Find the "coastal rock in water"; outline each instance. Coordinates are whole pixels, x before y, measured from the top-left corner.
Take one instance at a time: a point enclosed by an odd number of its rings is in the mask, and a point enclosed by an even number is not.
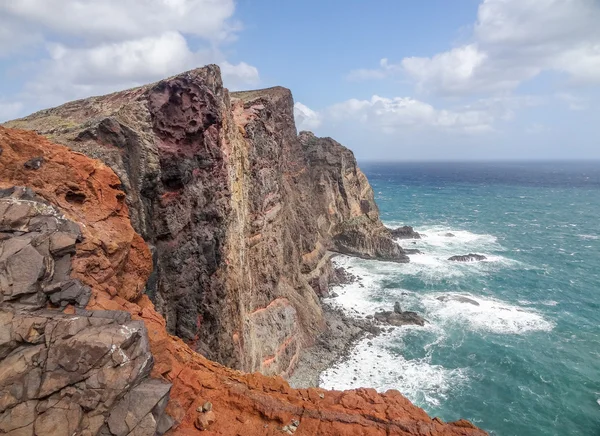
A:
[[[452,233],[448,232],[449,233],[445,233],[444,236],[447,237],[454,237],[456,236]]]
[[[483,255],[470,253],[471,254],[463,255],[459,255],[453,256],[448,259],[449,261],[464,262],[469,262],[482,261],[487,259],[487,257]]]
[[[464,296],[458,295],[445,295],[447,296],[443,296],[437,297],[437,300],[442,301],[457,301],[462,303],[466,303],[478,306],[481,304],[475,300],[472,299]]]
[[[139,88],[73,102],[7,123],[11,127],[33,130],[110,166],[121,179],[114,185],[125,191],[118,207],[128,206],[134,227],[150,246],[155,267],[145,290],[167,321],[167,329],[208,357],[236,369],[285,375],[292,371],[301,348],[312,343],[324,326],[318,295],[326,295],[331,271],[330,250],[368,258],[407,262],[407,257],[380,221],[371,186],[358,167],[352,152],[329,138],[318,138],[307,132],[296,134],[291,91],[281,87],[230,94],[223,86],[218,66],[207,66]],[[88,201],[82,192],[65,192],[65,202],[85,205]]]
[[[409,226],[403,226],[390,231],[393,238],[400,239],[421,239],[421,235],[418,232],[414,231],[413,227]]]
[[[196,353],[181,340],[168,334],[165,321],[145,294],[146,284],[152,282],[152,252],[133,229],[120,180],[109,168],[99,162],[55,144],[33,133],[0,127],[0,189],[9,189],[13,186],[25,186],[80,228],[81,236],[73,254],[66,237],[56,241],[54,256],[70,256],[71,276],[92,290],[86,312],[69,304],[61,314],[58,308],[18,312],[9,307],[17,298],[2,303],[0,327],[0,351],[3,361],[14,358],[1,372],[3,380],[0,392],[0,432],[11,434],[113,434],[148,435],[163,434],[173,423],[162,411],[166,403],[166,413],[175,420],[174,434],[199,434],[194,425],[198,408],[210,400],[218,419],[209,428],[217,434],[265,434],[265,428],[275,429],[295,419],[299,420],[296,434],[332,436],[340,434],[439,435],[481,436],[486,433],[463,422],[450,423],[434,420],[396,391],[378,393],[372,389],[338,392],[319,389],[294,390],[280,377],[267,377],[258,373],[246,374],[223,367]],[[24,161],[44,155],[44,164],[36,171],[24,169]],[[1,230],[0,240],[18,238],[20,231]],[[147,344],[154,358],[150,380],[147,376]],[[169,396],[164,395],[169,386],[163,382],[172,383]],[[24,220],[18,219],[13,224],[20,227]]]
[[[374,318],[378,321],[384,323],[396,326],[411,325],[415,325],[424,326],[426,320],[419,315],[415,312],[409,311],[402,311],[401,307],[399,302],[395,302],[393,311],[386,311],[378,312],[374,314]]]

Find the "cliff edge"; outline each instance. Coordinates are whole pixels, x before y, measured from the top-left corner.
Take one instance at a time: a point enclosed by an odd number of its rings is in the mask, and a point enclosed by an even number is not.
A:
[[[308,132],[297,134],[293,116],[292,92],[282,87],[229,94],[223,87],[218,66],[208,66],[139,88],[69,103],[5,124],[10,127],[33,130],[56,142],[107,164],[119,177],[134,228],[149,245],[155,267],[144,290],[166,320],[167,330],[210,359],[240,370],[286,375],[292,371],[302,348],[310,345],[324,327],[319,297],[327,293],[331,267],[329,260],[332,252],[403,262],[409,259],[380,222],[372,191],[351,152],[333,140],[318,138]]]

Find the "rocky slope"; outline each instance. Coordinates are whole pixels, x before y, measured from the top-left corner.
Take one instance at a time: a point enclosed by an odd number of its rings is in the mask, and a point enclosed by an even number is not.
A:
[[[223,88],[218,67],[209,65],[150,85],[101,97],[90,98],[40,112],[6,125],[35,131],[88,156],[102,160],[116,172],[125,191],[133,225],[150,246],[155,267],[145,290],[167,322],[167,329],[207,357],[234,368],[268,374],[290,374],[302,348],[310,344],[324,326],[318,295],[326,293],[331,270],[330,251],[402,262],[409,260],[380,221],[370,185],[358,168],[352,153],[331,139],[319,139],[308,133],[297,135],[293,117],[293,100],[289,89],[279,88],[230,94]]]
[[[0,433],[12,435],[155,435],[165,431],[179,435],[198,434],[197,428],[215,419],[205,434],[226,435],[256,434],[339,435],[484,435],[466,421],[447,423],[429,417],[394,390],[381,395],[370,389],[342,392],[317,389],[292,390],[283,379],[259,374],[246,374],[218,365],[195,352],[180,339],[168,334],[166,323],[143,292],[153,271],[151,252],[130,224],[128,207],[118,177],[105,165],[31,133],[0,127],[0,186],[2,197],[0,288],[2,292],[0,342]],[[28,256],[18,256],[23,249]]]

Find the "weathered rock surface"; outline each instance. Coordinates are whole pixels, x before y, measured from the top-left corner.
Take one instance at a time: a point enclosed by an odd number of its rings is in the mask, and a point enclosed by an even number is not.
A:
[[[449,261],[464,262],[469,262],[482,261],[487,259],[487,257],[483,255],[471,253],[470,253],[466,255],[459,255],[453,256],[448,259]]]
[[[375,313],[374,317],[377,321],[395,326],[414,325],[424,326],[426,320],[419,315],[418,313],[410,311],[402,311],[401,307],[399,302],[396,302],[393,311],[384,311]]]
[[[78,225],[64,218],[58,211],[35,195],[31,189],[20,187],[13,187],[6,189],[0,189],[0,303],[10,303],[32,310],[43,308],[50,302],[53,306],[66,307],[69,303],[83,308],[87,305],[92,291],[76,279],[71,279],[71,255],[75,253],[75,243],[82,239]]]
[[[397,239],[421,239],[421,235],[417,232],[410,226],[403,226],[390,231],[392,236]]]
[[[394,242],[390,231],[380,221],[378,208],[374,200],[374,193],[365,176],[359,168],[352,152],[331,138],[319,138],[309,132],[300,132],[299,141],[303,148],[308,164],[308,173],[315,186],[312,190],[307,191],[305,201],[298,204],[298,208],[311,212],[312,217],[307,217],[308,221],[317,219],[321,237],[331,250],[346,254],[367,258],[403,262],[409,262],[408,258],[400,246]],[[312,207],[306,207],[309,203]]]
[[[326,295],[331,272],[330,251],[402,262],[409,260],[380,221],[372,190],[350,151],[328,138],[322,139],[308,133],[297,135],[293,115],[293,100],[289,89],[279,88],[231,94],[223,88],[218,67],[208,66],[147,86],[106,96],[77,101],[8,123],[12,127],[31,129],[88,156],[102,160],[118,174],[125,192],[134,227],[149,242],[155,266],[146,291],[166,320],[167,328],[201,353],[231,367],[270,374],[288,374],[293,369],[301,348],[312,343],[324,326],[318,295]],[[85,203],[85,198],[73,191],[69,201]]]
[[[209,400],[216,418],[206,434],[254,434],[277,435],[294,420],[299,421],[295,435],[331,435],[352,434],[375,435],[455,435],[472,436],[486,434],[467,422],[445,423],[436,418],[432,419],[396,391],[380,394],[370,389],[342,392],[317,389],[292,390],[282,378],[242,373],[211,362],[195,352],[181,340],[168,334],[165,321],[156,311],[143,291],[152,270],[151,253],[131,226],[118,178],[103,164],[54,144],[32,133],[0,128],[0,189],[20,184],[29,186],[37,195],[52,205],[68,219],[81,224],[82,241],[76,245],[76,252],[71,258],[72,275],[93,290],[87,309],[128,312],[134,320],[143,320],[155,362],[150,375],[173,383],[166,411],[179,425],[169,434],[186,435],[200,434],[194,425],[198,415],[197,409]],[[14,429],[12,434],[34,434],[27,426],[31,424],[26,417],[31,403],[25,402],[14,417],[1,423],[22,426]],[[36,171],[24,169],[23,162],[40,155],[44,155],[44,164]],[[131,434],[137,434],[136,429],[152,428],[155,414],[144,415]],[[147,387],[141,387],[142,392],[122,397],[119,404],[133,404],[132,398],[144,397]],[[110,312],[120,324],[129,322],[117,312]],[[157,430],[167,430],[161,419],[157,424]],[[61,409],[60,413],[73,413],[70,408]],[[2,328],[0,334],[4,338],[6,329]],[[40,413],[44,414],[48,409],[41,408]],[[69,305],[67,312],[75,311]],[[158,388],[155,399],[161,394]]]
[[[173,424],[165,412],[171,384],[165,381],[148,379],[153,360],[143,322],[131,320],[129,312],[84,311],[91,295],[91,288],[75,278],[71,278],[71,256],[76,254],[76,243],[83,241],[78,225],[64,217],[59,211],[27,187],[7,187],[0,191],[0,434],[19,435],[50,435],[97,434],[121,436],[132,434],[150,436],[163,433]],[[50,307],[61,308],[68,307],[77,314],[71,315],[45,309]],[[8,143],[9,157],[15,157]]]

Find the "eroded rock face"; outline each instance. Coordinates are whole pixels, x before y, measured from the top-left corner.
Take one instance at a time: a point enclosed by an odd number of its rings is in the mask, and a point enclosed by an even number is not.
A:
[[[201,353],[231,367],[268,374],[288,374],[293,368],[301,348],[311,343],[324,325],[318,295],[326,295],[331,269],[329,250],[365,257],[404,262],[409,260],[380,221],[370,186],[350,151],[330,139],[319,139],[308,133],[297,135],[293,115],[293,100],[289,89],[279,88],[230,94],[223,88],[218,67],[210,66],[129,91],[74,102],[11,122],[10,126],[35,130],[81,153],[102,160],[119,175],[135,228],[151,246],[155,268],[145,290],[166,318],[168,329]]]
[[[71,257],[75,252],[75,244],[82,239],[78,225],[66,219],[53,207],[36,196],[31,189],[20,187],[12,187],[0,190],[0,304],[8,303],[32,310],[45,307],[48,303],[63,308],[70,304],[84,308],[87,304],[91,294],[90,288],[82,284],[79,280],[71,278]]]
[[[378,208],[374,200],[374,193],[365,176],[359,168],[352,152],[331,138],[319,138],[309,132],[300,132],[299,138],[308,162],[309,172],[313,185],[308,202],[303,208],[313,207],[313,219],[317,219],[322,238],[331,250],[346,254],[367,258],[401,262],[409,262],[408,258],[400,246],[393,241],[392,234],[380,221]]]
[[[151,272],[150,252],[132,228],[118,179],[106,166],[29,132],[0,128],[0,188],[26,184],[40,197],[62,212],[66,218],[79,223],[83,240],[76,244],[76,251],[71,260],[72,275],[91,288],[92,294],[87,308],[94,311],[93,316],[84,311],[71,316],[52,311],[48,322],[66,322],[66,326],[85,324],[85,329],[68,338],[59,339],[67,352],[74,351],[70,339],[81,334],[85,348],[91,339],[85,332],[96,322],[101,323],[111,336],[122,337],[118,331],[125,325],[140,332],[138,323],[129,319],[144,321],[154,361],[151,376],[172,383],[166,412],[177,421],[170,435],[202,435],[193,424],[198,420],[200,407],[210,401],[215,420],[208,429],[216,434],[281,434],[282,429],[293,424],[297,435],[328,435],[352,434],[375,435],[447,435],[480,436],[486,434],[464,420],[447,424],[436,418],[432,419],[396,391],[381,394],[369,389],[342,392],[317,389],[293,390],[281,377],[267,377],[258,373],[246,374],[226,368],[199,355],[179,339],[168,334],[165,321],[142,292]],[[112,410],[134,404],[143,406],[130,422],[126,419],[127,430],[122,425],[121,414],[106,422],[104,414],[93,423],[103,436],[109,431],[118,433],[134,428],[129,434],[152,434],[154,427],[159,434],[169,426],[156,413],[167,399],[158,399],[164,391],[164,385],[140,382],[139,387],[122,396]],[[31,427],[32,409],[44,416],[38,434],[54,434],[56,419],[78,421],[82,409],[81,424],[93,415],[75,401],[76,395],[67,386],[58,404],[40,403],[36,398],[25,400],[1,425],[13,426],[10,435],[33,434],[38,418]],[[24,345],[14,349],[13,340],[23,342],[3,327],[0,331],[0,343],[16,357],[22,350],[46,345],[46,341]],[[133,349],[142,352],[143,335],[135,335],[136,341],[118,341],[117,345],[134,363],[145,354],[134,354]],[[45,162],[34,174],[22,166],[24,162],[42,154]],[[101,368],[131,368],[127,365],[117,367],[109,350],[110,360],[100,359]],[[150,396],[158,401],[150,413],[143,414],[149,407],[145,400]],[[110,382],[119,385],[130,375],[120,374]],[[108,315],[113,322],[94,320],[96,313]],[[39,332],[34,328],[26,341],[35,341]],[[71,192],[84,201],[67,201]],[[119,365],[121,353],[116,350],[115,358]],[[61,428],[71,430],[71,421]],[[48,415],[47,410],[60,408]],[[66,311],[76,310],[69,306]]]

